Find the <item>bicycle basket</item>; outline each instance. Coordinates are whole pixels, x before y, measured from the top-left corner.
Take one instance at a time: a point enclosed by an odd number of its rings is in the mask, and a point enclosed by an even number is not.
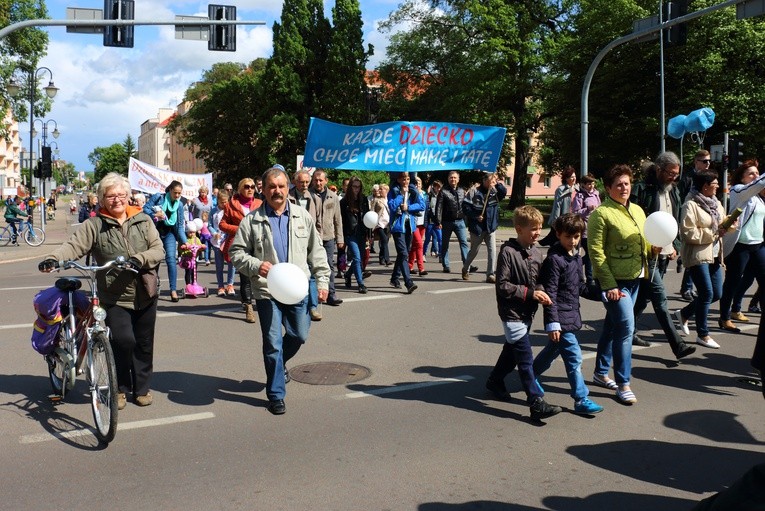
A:
[[[68,307],[67,300],[67,293],[52,287],[37,293],[34,298],[33,305],[38,318],[34,321],[31,342],[34,349],[45,356],[54,350],[63,318],[62,309]],[[84,294],[77,292],[75,296],[75,305],[78,314],[86,312],[88,307],[88,299]]]

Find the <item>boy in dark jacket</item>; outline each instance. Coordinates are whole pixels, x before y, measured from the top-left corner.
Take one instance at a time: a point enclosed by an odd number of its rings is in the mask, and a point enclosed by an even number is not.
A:
[[[544,392],[537,383],[532,367],[533,355],[529,340],[530,327],[539,303],[548,305],[552,303],[548,295],[537,284],[542,264],[543,256],[535,244],[541,233],[543,218],[538,210],[530,206],[523,206],[514,212],[514,224],[518,238],[507,240],[500,249],[497,265],[497,277],[495,286],[498,310],[503,326],[506,340],[499,358],[486,383],[486,388],[501,400],[509,400],[510,396],[504,384],[504,378],[517,366],[522,386],[526,393],[532,419],[537,420],[555,415],[561,411],[561,407],[549,405],[543,398]]]
[[[589,415],[601,412],[604,408],[588,398],[589,392],[581,372],[582,354],[575,332],[582,327],[579,299],[581,294],[597,300],[598,293],[596,289],[589,289],[583,277],[583,266],[579,251],[579,244],[585,228],[585,222],[578,214],[566,214],[557,218],[553,226],[559,241],[551,247],[543,264],[540,282],[549,296],[552,303],[544,307],[545,330],[548,334],[549,342],[534,360],[533,367],[534,374],[538,376],[548,369],[558,355],[562,357],[571,389],[571,396],[575,401],[574,412],[578,414]]]

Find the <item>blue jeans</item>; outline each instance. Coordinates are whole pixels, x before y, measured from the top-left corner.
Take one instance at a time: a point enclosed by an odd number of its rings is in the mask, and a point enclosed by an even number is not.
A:
[[[765,272],[765,244],[748,245],[737,243],[729,255],[725,259],[726,271],[720,301],[720,320],[726,320],[730,319],[731,310],[740,312],[744,294],[756,278],[761,286]]]
[[[571,397],[577,401],[586,397],[589,393],[588,387],[585,385],[583,376],[581,371],[582,359],[582,354],[578,341],[574,332],[561,332],[559,342],[550,341],[536,357],[533,363],[533,372],[538,377],[548,369],[559,354],[562,358],[566,371],[571,390]]]
[[[177,240],[175,236],[171,231],[163,235],[160,235],[165,251],[165,261],[167,266],[168,272],[169,288],[172,293],[177,290],[176,284],[177,276]]]
[[[309,283],[308,306],[309,310],[314,310],[318,307],[319,303],[318,296],[318,290],[315,278],[314,279],[313,274],[309,279]]]
[[[428,223],[426,226],[426,231],[424,243],[423,252],[424,256],[428,256],[428,247],[432,239],[433,246],[432,247],[432,252],[439,253],[440,255],[442,243],[442,231],[440,228],[436,228],[436,224]]]
[[[307,339],[310,326],[310,318],[308,314],[307,297],[295,305],[286,305],[271,299],[257,299],[256,304],[263,340],[263,355],[267,380],[266,387],[267,398],[271,401],[284,399],[286,394],[285,381],[285,364],[296,354]]]
[[[360,249],[360,244],[364,241],[353,237],[349,237],[345,238],[347,251],[346,250],[347,257],[351,259],[351,263],[348,271],[354,275],[359,286],[364,286],[362,272],[362,261]]]
[[[537,384],[533,366],[534,359],[529,336],[530,324],[524,324],[517,322],[508,322],[502,321],[506,341],[499,359],[492,373],[492,377],[503,380],[513,369],[517,368],[521,384],[527,396],[527,400],[530,405],[537,398],[544,397],[544,390]],[[521,327],[525,325],[525,331],[519,338],[517,335]]]
[[[722,269],[719,263],[703,263],[689,268],[693,282],[697,289],[698,296],[685,307],[681,311],[682,318],[689,319],[695,316],[697,336],[702,337],[709,335],[708,319],[708,315],[711,303],[719,300],[722,293]]]
[[[606,314],[602,333],[598,342],[595,371],[596,375],[607,377],[612,360],[614,364],[614,376],[617,384],[621,386],[630,385],[632,340],[635,328],[635,323],[633,310],[639,287],[639,279],[625,281],[617,281],[618,288],[625,296],[616,301],[609,301],[605,302]]]
[[[399,277],[403,276],[404,282],[407,288],[412,286],[413,282],[410,275],[408,261],[408,256],[411,246],[413,236],[411,231],[402,233],[392,233],[397,254],[391,278],[391,283],[395,283],[399,282]]]
[[[232,263],[226,263],[225,263],[222,251],[217,247],[213,246],[218,288],[221,288],[225,285],[234,285],[234,279],[235,269]],[[224,281],[224,264],[228,264],[228,267],[225,282]]]
[[[440,255],[442,264],[445,269],[450,268],[449,253],[449,244],[452,233],[456,235],[460,246],[461,260],[464,264],[467,258],[469,248],[467,234],[467,229],[463,220],[457,220],[453,221],[443,221],[442,226],[442,242]]]

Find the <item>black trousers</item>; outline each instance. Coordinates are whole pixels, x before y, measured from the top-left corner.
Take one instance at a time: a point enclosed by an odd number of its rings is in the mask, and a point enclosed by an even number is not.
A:
[[[137,396],[146,395],[150,389],[150,382],[153,371],[153,353],[157,306],[157,299],[154,299],[150,306],[140,310],[127,309],[119,306],[113,306],[107,309],[106,325],[111,329],[111,343],[114,353],[117,375],[119,392],[126,393],[132,393]]]

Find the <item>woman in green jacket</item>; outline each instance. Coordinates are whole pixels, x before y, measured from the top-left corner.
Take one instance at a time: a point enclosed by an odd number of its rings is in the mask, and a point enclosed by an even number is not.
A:
[[[650,246],[645,239],[643,229],[646,218],[642,208],[629,202],[633,174],[627,165],[617,165],[606,172],[603,179],[608,196],[601,206],[594,210],[588,221],[588,243],[594,278],[599,282],[607,312],[598,346],[595,373],[593,379],[595,384],[616,391],[617,398],[624,404],[632,404],[638,402],[630,386],[632,339],[635,327],[633,307],[639,289],[639,279],[645,277]],[[614,363],[614,380],[610,379],[608,375],[612,358]]]
[[[158,290],[156,269],[165,256],[161,239],[152,219],[138,208],[129,205],[130,183],[125,177],[116,173],[109,173],[100,182],[98,188],[98,201],[100,205],[96,216],[86,219],[68,241],[46,256],[39,266],[40,272],[52,271],[60,260],[80,259],[90,252],[98,266],[123,255],[132,266],[141,270],[155,270],[147,275],[140,275],[126,269],[100,272],[97,276],[100,302],[107,312],[106,324],[110,328],[118,381],[118,410],[126,407],[127,393],[133,393],[136,405],[147,406],[151,404],[150,382],[153,372],[153,352]]]

